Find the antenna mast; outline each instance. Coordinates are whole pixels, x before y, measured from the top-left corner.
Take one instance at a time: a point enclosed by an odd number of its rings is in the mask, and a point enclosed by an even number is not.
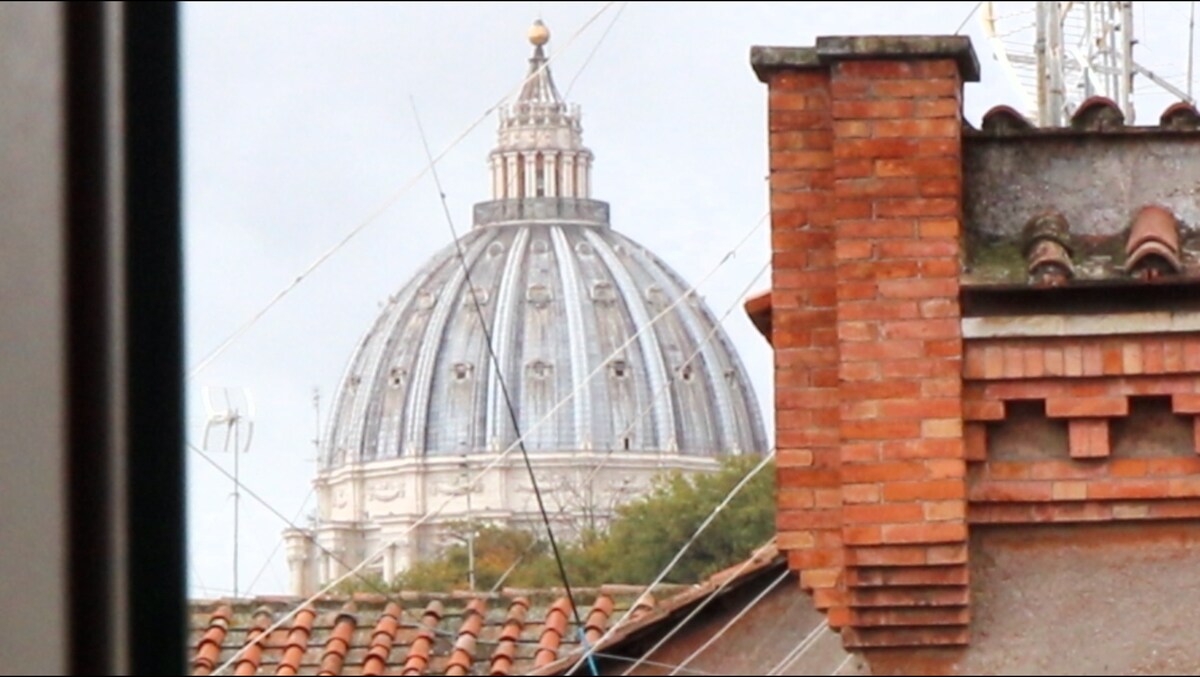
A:
[[[244,388],[220,388],[223,400],[223,409],[213,403],[213,394],[218,389],[205,387],[203,396],[207,417],[202,446],[207,450],[211,431],[215,428],[223,430],[224,439],[221,451],[233,453],[233,497],[234,514],[233,537],[233,595],[236,599],[240,595],[239,580],[239,569],[240,487],[240,456],[248,452],[253,436],[255,410],[253,401],[248,390]],[[243,428],[245,435],[243,443]]]
[[[980,15],[984,31],[991,41],[998,62],[1025,99],[1025,113],[1041,126],[1065,126],[1081,103],[1092,96],[1106,97],[1117,103],[1129,124],[1135,121],[1134,82],[1136,75],[1179,98],[1194,104],[1189,80],[1186,92],[1136,61],[1134,51],[1136,44],[1133,2],[1097,2],[1045,1],[1039,2],[986,2]]]

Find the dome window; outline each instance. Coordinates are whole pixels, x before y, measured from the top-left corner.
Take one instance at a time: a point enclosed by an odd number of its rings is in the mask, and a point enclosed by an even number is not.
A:
[[[463,306],[471,307],[478,303],[479,306],[484,306],[488,304],[489,300],[489,294],[487,289],[475,285],[473,288],[469,289],[463,295]]]
[[[417,307],[422,310],[427,310],[432,308],[436,303],[436,296],[430,292],[426,291],[421,291],[417,297]]]
[[[594,302],[605,304],[610,304],[616,301],[616,295],[612,284],[607,282],[599,281],[593,283],[591,293],[591,297]]]
[[[693,366],[690,362],[683,365],[678,372],[681,379],[686,382],[691,382],[695,376]]]
[[[619,379],[623,379],[627,377],[629,373],[629,364],[624,360],[614,360],[609,363],[609,371],[613,378]]]
[[[470,380],[473,375],[474,367],[471,363],[460,362],[453,365],[453,377],[456,382],[464,382]]]
[[[554,299],[551,291],[545,284],[532,284],[527,288],[526,300],[535,306],[541,308],[546,306]]]
[[[401,367],[395,366],[389,370],[389,377],[390,385],[394,388],[401,388],[407,376],[407,370]]]
[[[665,293],[662,288],[656,285],[652,285],[646,289],[645,294],[646,299],[649,304],[659,307],[663,307],[667,305],[667,298]]]
[[[489,244],[486,250],[487,256],[494,258],[502,255],[505,251],[505,245],[501,242],[497,241]]]
[[[531,245],[531,249],[534,254],[546,254],[549,250],[549,246],[546,240],[541,238],[534,239]]]
[[[576,244],[575,250],[578,255],[582,257],[589,257],[593,255],[594,251],[590,243],[581,241]]]
[[[527,366],[527,374],[532,378],[542,380],[549,378],[552,374],[553,370],[553,364],[549,362],[540,359],[530,362]]]

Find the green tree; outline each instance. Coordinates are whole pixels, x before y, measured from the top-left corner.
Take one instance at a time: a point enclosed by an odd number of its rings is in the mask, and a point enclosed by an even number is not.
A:
[[[603,556],[607,563],[606,579],[610,582],[649,583],[688,541],[703,522],[760,459],[744,456],[728,459],[717,473],[686,476],[676,472],[658,478],[650,495],[621,507],[602,543]],[[667,577],[667,582],[692,583],[746,558],[774,534],[775,496],[774,472],[767,468],[759,472],[719,514]]]
[[[655,478],[650,493],[618,508],[616,517],[605,531],[585,533],[570,543],[559,542],[566,571],[573,586],[594,586],[606,583],[647,584],[654,579],[737,484],[755,467],[760,456],[728,457],[716,473],[687,475],[675,471]],[[775,482],[773,466],[762,469],[720,513],[666,578],[667,582],[685,584],[697,582],[722,569],[742,561],[774,534]],[[532,532],[523,529],[476,525],[474,533],[476,589],[487,590],[501,580],[505,586],[532,588],[561,586],[560,572],[542,532]],[[467,588],[469,576],[468,526],[459,523],[452,531],[454,542],[435,558],[413,565],[387,587],[396,590],[444,591]],[[381,582],[349,581],[347,590],[378,589]]]
[[[547,548],[534,534],[526,530],[484,525],[474,527],[475,575],[476,589],[490,589],[516,565],[543,557]],[[455,542],[443,551],[439,557],[416,564],[400,574],[391,586],[396,589],[431,591],[461,589],[468,588],[470,576],[470,527],[463,522],[452,526],[450,532]]]

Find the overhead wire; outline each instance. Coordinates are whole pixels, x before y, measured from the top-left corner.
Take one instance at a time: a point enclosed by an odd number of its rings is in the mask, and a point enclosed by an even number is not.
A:
[[[704,346],[716,336],[724,322],[754,286],[766,271],[770,269],[769,260],[743,289],[730,306],[717,318],[712,327],[702,339],[697,342],[697,348],[680,364],[679,369],[686,367],[703,352]],[[669,380],[661,386],[650,398],[645,406],[631,418],[629,423],[614,439],[620,439],[631,432],[654,408],[659,398],[669,392],[672,384]],[[615,457],[618,450],[616,446],[611,446],[599,462],[593,466],[581,483],[585,486],[591,483],[603,468]],[[497,588],[515,571],[516,566],[538,546],[540,542],[534,541],[524,551],[497,582]],[[766,214],[755,228],[734,247],[738,249],[765,222]],[[559,508],[558,517],[565,515],[571,506],[565,504]]]
[[[606,27],[578,70],[569,82],[563,94],[564,98],[568,97],[576,82],[586,69],[613,28],[629,4],[629,2],[622,2],[613,18]]]
[[[772,669],[765,673],[768,676],[773,676],[780,675],[802,657],[820,638],[828,628],[827,622],[823,621],[813,628],[805,638],[776,664]]]
[[[575,391],[567,395],[554,407],[540,420],[527,433],[531,432],[550,419],[561,408],[577,394],[591,379],[595,377],[606,363],[621,352],[633,342],[644,332],[669,313],[684,300],[691,295],[696,293],[696,290],[709,280],[715,273],[731,259],[735,256],[739,248],[743,246],[762,224],[766,218],[765,214],[758,222],[755,227],[751,229],[751,232],[747,234],[729,251],[725,254],[708,274],[703,277],[701,281],[694,284],[683,294],[675,301],[650,320],[648,324],[639,330],[633,335],[628,338],[623,345],[614,350],[612,354],[607,358],[591,373],[583,379],[583,383],[579,384]],[[576,31],[566,42],[563,47],[558,49],[557,52],[549,56],[546,60],[546,64],[542,65],[540,69],[530,73],[527,77],[522,79],[520,84],[519,84],[509,92],[518,90],[531,79],[541,72],[541,69],[549,66],[552,59],[556,56],[563,53],[565,49],[569,47],[571,43],[575,41],[577,37],[581,35],[583,30],[592,23],[609,7],[615,2],[609,2],[585,22]],[[460,142],[464,136],[480,123],[478,120],[472,126],[468,127],[467,131],[462,133],[449,145],[437,156],[433,158],[433,162],[437,162]],[[202,370],[210,361],[216,357],[216,354],[210,354],[202,363],[193,368],[192,373]],[[190,444],[193,450],[196,451],[212,464],[223,472],[223,469],[210,459],[198,448],[194,444]],[[515,443],[511,444],[509,448],[504,450],[500,456],[504,456],[514,449],[515,445],[523,442],[523,437],[518,439]],[[485,117],[504,104],[502,100],[487,110],[484,115]],[[420,178],[432,170],[432,162],[415,178]],[[484,470],[479,473],[478,477],[481,478],[484,473],[496,465],[493,461],[492,465],[488,465]],[[310,266],[310,271],[323,262],[323,259],[318,259],[318,262]],[[357,233],[352,231],[352,234],[348,235],[347,239],[343,239],[342,244],[355,234]],[[276,512],[277,515],[282,517],[283,520],[287,522],[287,518]],[[295,282],[299,282],[300,278],[305,275],[303,274],[297,278]],[[270,309],[264,307],[264,312]],[[334,248],[341,247],[340,243]],[[240,485],[245,487],[245,484],[239,483]],[[613,25],[610,24],[610,31]],[[259,501],[263,500],[259,496]],[[595,48],[599,48],[599,44]],[[323,257],[328,259],[328,256]]]
[[[718,598],[733,581],[739,580],[742,574],[754,563],[758,552],[745,560],[698,604],[682,619],[666,633],[661,636],[649,649],[643,652],[643,656],[625,671],[622,675],[628,675],[641,666],[645,659],[652,655],[661,648],[701,612],[713,601]],[[786,572],[780,577],[780,581],[786,576]]]
[[[286,294],[297,285],[310,273],[365,227],[389,206],[390,202],[365,221],[332,249],[325,254],[299,276],[262,310],[232,336],[206,357],[190,372],[189,377],[200,371],[223,352],[231,343],[247,331]],[[717,264],[700,282],[694,285],[674,303],[655,316],[648,324],[640,329],[623,344],[614,351],[612,355],[617,355],[640,336],[640,334],[655,324],[681,302],[692,294],[718,270],[730,260],[742,243],[729,252]],[[611,355],[596,369],[586,377],[576,390],[565,397],[529,430],[525,431],[525,436],[547,421],[583,387],[602,370],[607,361],[612,359]],[[384,547],[366,559],[356,567],[352,567],[335,581],[324,588],[321,594],[335,587],[374,562],[385,550],[397,541],[393,540]],[[437,156],[432,159],[429,166],[413,180],[418,179],[433,170],[433,165],[452,149],[476,126],[503,103],[502,101],[486,111],[483,117],[470,127]],[[610,2],[589,19],[567,42],[557,53],[549,58],[543,68],[547,66],[553,57],[565,50],[584,29],[598,18],[612,3]],[[450,503],[449,499],[434,511],[425,514],[415,523],[408,528],[400,537],[404,537],[414,529],[443,510]],[[478,473],[477,477],[481,477],[501,462],[515,447],[515,443],[509,447]],[[279,625],[287,621],[302,606],[298,607],[289,614],[278,621]],[[537,74],[536,71],[520,83],[522,85]],[[204,455],[197,447],[191,445],[194,450]],[[240,654],[231,659],[230,663],[239,658]],[[408,185],[402,191],[406,192],[412,185]],[[523,442],[523,435],[517,442]]]
[[[568,49],[585,30],[615,4],[616,0],[605,3],[570,36],[564,44],[548,57],[541,68],[531,73],[494,104],[489,107],[452,140],[449,145],[434,157],[433,161],[412,177],[349,231],[344,237],[318,256],[315,260],[286,285],[266,304],[200,360],[187,373],[187,379],[191,380],[222,354],[318,268],[385,213],[433,169],[433,164],[441,160],[528,82],[539,75],[543,69],[548,68],[553,59]]]
[[[845,668],[851,661],[854,657],[854,653],[849,653],[846,657],[839,665],[831,674],[831,677],[838,675],[840,675]]]
[[[966,26],[972,17],[977,13],[984,3],[984,0],[981,0],[976,3],[971,11],[967,15],[952,35],[959,35]]]
[[[270,566],[283,544],[283,540],[277,540],[273,549],[262,566],[245,590],[252,590],[257,583]],[[292,521],[287,524],[294,529],[299,529],[295,522],[300,519],[309,502],[315,493],[315,487],[311,488],[301,504]]]
[[[643,596],[661,584],[683,557],[713,522],[742,490],[767,464],[775,458],[776,451],[773,447],[727,494],[702,522],[687,541],[676,553],[655,579],[644,588]],[[598,639],[594,646],[586,649],[566,674],[573,675],[579,667],[591,657],[595,647],[601,647],[613,634],[632,618],[632,609],[630,609]]]
[[[695,350],[679,366],[679,370],[687,366],[703,352],[703,347],[716,336],[727,318],[742,302],[745,297],[766,271],[770,269],[769,259],[744,288],[726,311],[719,316],[713,324],[713,328],[698,342]],[[619,439],[629,434],[646,415],[653,411],[656,402],[671,389],[672,382],[663,383],[650,398],[645,407],[631,418],[629,424],[615,439]],[[585,486],[592,482],[616,455],[618,448],[612,446],[597,464],[592,467],[581,483]],[[534,541],[511,566],[497,582],[497,586],[503,585],[504,580],[516,569],[516,565],[539,545],[538,541]],[[570,509],[569,505],[564,505],[558,509],[558,517],[562,516]],[[750,238],[743,238],[739,245]],[[750,234],[755,234],[752,229]]]
[[[676,671],[669,674],[677,674],[682,673],[690,675],[698,675],[705,676],[719,674],[717,673],[690,668],[682,667],[676,664],[659,661],[645,660],[642,665],[653,668],[670,669]],[[592,654],[596,657],[606,660],[620,662],[633,662],[635,659],[625,656],[597,651]]]
[[[484,315],[459,236],[431,153],[423,126],[413,97],[412,101],[413,113],[425,152],[429,160],[432,175],[455,247],[456,252],[480,327],[483,333],[490,362],[501,391],[502,397],[514,431],[518,439],[519,448],[555,560],[576,625],[582,627],[583,623],[547,510],[541,490],[521,431],[520,424],[503,371],[503,367],[496,354],[491,330]]]
[[[716,643],[730,629],[744,618],[754,608],[783,582],[792,575],[791,571],[786,569],[756,596],[737,614],[726,623],[703,644],[682,660],[669,675],[675,675],[686,669],[689,664]],[[649,665],[649,661],[642,658],[640,663]],[[652,655],[652,652],[647,652],[647,655]]]
[[[576,385],[574,389],[553,406],[532,426],[523,431],[522,436],[510,444],[481,468],[467,486],[479,481],[506,459],[523,439],[551,419],[584,388],[589,387],[591,380],[604,370],[608,362],[618,356],[625,350],[693,294],[736,255],[737,246],[720,259],[717,263],[699,282],[694,284],[681,296],[653,317],[618,346]],[[390,541],[322,590],[305,604],[311,602],[351,577],[383,555],[387,549],[442,512],[456,497],[449,496],[433,510],[426,512]],[[220,670],[226,669],[242,656],[249,648],[257,643],[257,638],[241,648]],[[280,619],[270,630],[275,630],[292,617],[303,607],[302,603]],[[756,474],[768,460],[774,457],[774,449],[751,473]],[[741,490],[742,484],[738,484],[730,498]],[[189,443],[189,447],[205,456],[194,444]],[[703,524],[700,531],[706,528],[711,521],[711,517]],[[679,556],[693,544],[689,542]],[[738,246],[744,243],[749,238],[743,238]],[[717,507],[717,512],[724,508],[723,504]],[[259,637],[268,636],[268,631]],[[700,536],[698,531],[694,538]]]
[[[318,540],[287,517],[262,497],[239,480],[235,480],[244,492],[291,528],[302,534],[306,541],[315,546],[333,561],[344,568],[351,568],[349,564],[342,559],[335,553],[321,544]],[[234,479],[233,475],[226,470],[209,455],[192,443],[186,443],[207,462],[229,479]],[[363,582],[385,596],[392,597],[391,593],[366,576],[358,576]],[[302,512],[307,502],[315,492],[315,487],[309,493],[297,514]],[[269,564],[269,560],[255,577],[255,584]],[[282,540],[276,543],[276,553],[282,544]]]

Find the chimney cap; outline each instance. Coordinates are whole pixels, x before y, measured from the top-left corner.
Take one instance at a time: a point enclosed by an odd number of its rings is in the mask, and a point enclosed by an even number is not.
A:
[[[833,36],[817,37],[815,47],[787,47],[755,46],[751,48],[751,64],[760,80],[766,82],[771,73],[784,69],[808,69],[848,60],[884,60],[901,61],[943,59],[951,59],[956,62],[964,82],[978,82],[980,78],[980,65],[970,40],[967,36],[938,36],[918,35],[878,36]]]

